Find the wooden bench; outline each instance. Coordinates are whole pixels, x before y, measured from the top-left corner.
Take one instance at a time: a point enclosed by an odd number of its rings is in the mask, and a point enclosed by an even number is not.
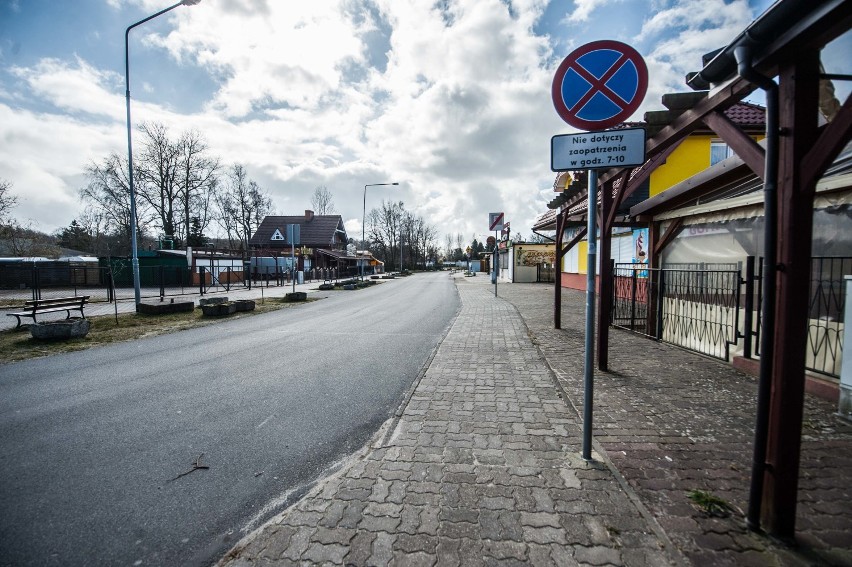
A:
[[[42,314],[65,311],[67,315],[66,319],[71,318],[71,311],[79,311],[81,316],[85,319],[83,311],[85,306],[88,302],[90,296],[76,296],[71,297],[43,299],[26,301],[24,309],[21,311],[13,313],[7,313],[8,316],[16,316],[18,324],[16,328],[20,327],[22,317],[28,317],[32,318],[34,323],[36,322],[36,316]]]

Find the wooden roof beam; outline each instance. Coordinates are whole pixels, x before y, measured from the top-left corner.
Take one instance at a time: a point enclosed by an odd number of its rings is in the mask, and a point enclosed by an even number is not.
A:
[[[832,121],[822,131],[817,141],[807,153],[802,162],[803,179],[810,181],[820,177],[852,138],[852,94],[850,94]]]
[[[756,175],[763,179],[765,174],[765,149],[758,144],[739,127],[734,123],[721,111],[715,111],[704,117],[703,121],[731,147],[734,151]]]

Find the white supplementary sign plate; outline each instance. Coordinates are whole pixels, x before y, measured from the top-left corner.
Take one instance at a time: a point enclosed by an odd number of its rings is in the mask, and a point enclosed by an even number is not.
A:
[[[553,136],[551,140],[551,168],[554,172],[592,169],[604,169],[640,165],[645,162],[645,130],[641,128],[633,128],[561,135]]]

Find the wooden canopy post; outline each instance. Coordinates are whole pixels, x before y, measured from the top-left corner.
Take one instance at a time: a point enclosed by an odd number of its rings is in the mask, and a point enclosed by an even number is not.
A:
[[[818,105],[819,51],[811,49],[800,56],[798,60],[779,68],[779,124],[782,135],[779,142],[778,215],[778,234],[777,257],[766,261],[776,261],[777,271],[776,282],[777,298],[774,310],[776,321],[770,407],[761,520],[762,526],[772,535],[788,541],[794,539],[805,386],[805,362],[808,333],[808,303],[811,253],[814,197],[818,174],[803,175],[802,163],[818,139]]]
[[[806,350],[808,331],[809,304],[802,299],[809,296],[814,195],[818,179],[852,137],[852,95],[847,99],[832,122],[821,130],[818,126],[819,51],[811,49],[794,62],[782,66],[779,71],[780,125],[781,129],[778,194],[777,290],[775,344],[764,491],[762,501],[762,526],[771,534],[785,540],[794,539],[804,397]]]

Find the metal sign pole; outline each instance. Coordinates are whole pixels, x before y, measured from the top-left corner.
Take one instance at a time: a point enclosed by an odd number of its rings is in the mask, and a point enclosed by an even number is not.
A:
[[[588,170],[588,179],[587,237],[588,241],[587,266],[587,281],[585,335],[583,437],[582,456],[587,461],[592,460],[591,452],[592,438],[594,371],[594,346],[596,302],[595,302],[597,247],[596,215],[597,199],[597,170]]]
[[[494,266],[494,289],[495,297],[497,297],[497,281],[499,273],[498,270],[499,252],[499,248],[498,231],[495,230],[495,243]]]
[[[555,110],[563,120],[573,127],[588,132],[554,137],[551,141],[551,170],[556,171],[588,170],[587,238],[588,242],[587,269],[587,302],[586,307],[584,423],[582,457],[591,461],[593,401],[595,310],[597,254],[596,210],[597,202],[597,169],[638,165],[645,161],[644,130],[608,131],[613,127],[624,122],[639,108],[647,91],[648,79],[647,66],[639,53],[633,48],[617,41],[601,40],[586,44],[573,51],[559,64],[550,88]],[[588,104],[592,100],[598,100],[596,104]],[[588,80],[589,75],[598,81]],[[613,63],[613,53],[618,55]]]
[[[494,246],[492,251],[493,259],[493,267],[491,275],[494,286],[495,298],[497,295],[497,281],[498,271],[499,249],[498,233],[503,229],[503,224],[504,212],[489,213],[489,230],[495,230]]]

